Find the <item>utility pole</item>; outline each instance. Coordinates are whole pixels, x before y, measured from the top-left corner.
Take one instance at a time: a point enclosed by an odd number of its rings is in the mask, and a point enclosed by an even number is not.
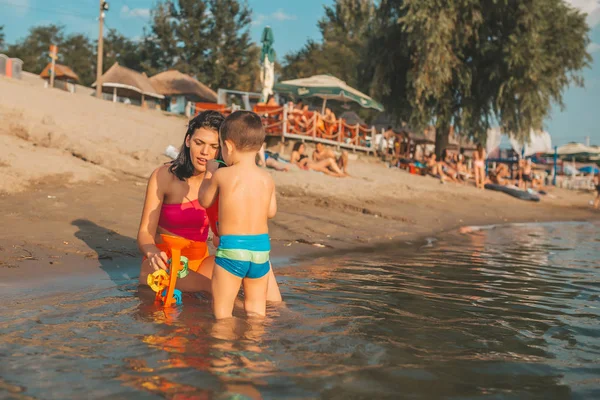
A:
[[[99,31],[97,51],[97,65],[96,88],[96,97],[101,99],[102,93],[102,88],[101,77],[103,73],[103,67],[102,69],[103,61],[103,34],[104,12],[108,10],[108,4],[105,0],[100,0],[100,4],[99,11],[100,11],[99,18]]]
[[[49,87],[53,88],[54,86],[55,72],[55,68],[57,56],[58,48],[56,45],[50,45],[50,49],[49,54],[52,60],[51,64],[50,77],[50,82]]]

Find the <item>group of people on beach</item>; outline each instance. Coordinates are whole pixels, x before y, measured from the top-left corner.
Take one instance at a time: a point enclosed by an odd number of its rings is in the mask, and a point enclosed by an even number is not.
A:
[[[473,179],[477,188],[484,189],[485,185],[489,183],[503,186],[512,185],[522,190],[533,189],[541,189],[545,184],[545,178],[542,174],[538,173],[533,170],[533,164],[531,159],[520,159],[516,168],[512,173],[508,164],[500,162],[495,164],[492,168],[486,169],[486,153],[482,146],[478,145],[472,156],[472,168],[466,161],[463,148],[459,153],[451,153],[447,150],[443,150],[441,159],[438,160],[434,152],[426,157],[426,173],[431,176],[438,178],[443,182],[449,181],[454,182],[466,182]]]
[[[274,183],[269,173],[257,166],[256,158],[266,138],[261,119],[257,114],[247,111],[237,111],[225,118],[217,111],[205,111],[193,118],[189,123],[180,152],[174,161],[155,169],[149,180],[137,240],[139,248],[144,258],[141,267],[140,282],[145,283],[147,275],[160,269],[167,270],[170,256],[168,247],[162,241],[160,234],[184,237],[192,242],[188,254],[190,275],[177,281],[177,287],[184,291],[204,291],[212,294],[214,315],[218,319],[231,317],[240,285],[244,285],[244,307],[248,315],[265,316],[267,301],[281,302],[281,295],[269,260],[270,246],[267,221],[277,213]],[[213,243],[217,248],[214,256],[209,255],[207,244],[210,229],[213,233]]]
[[[486,182],[486,174],[485,163],[486,153],[482,146],[478,145],[476,150],[473,154],[473,165],[470,169],[462,148],[459,153],[452,153],[446,149],[442,152],[441,158],[437,159],[436,153],[432,153],[425,158],[426,173],[437,178],[442,182],[450,181],[453,182],[466,182],[474,177],[476,188],[483,189]]]

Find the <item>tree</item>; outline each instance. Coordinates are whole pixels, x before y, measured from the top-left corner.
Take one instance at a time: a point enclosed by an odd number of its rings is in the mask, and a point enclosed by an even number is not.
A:
[[[110,29],[104,39],[103,71],[105,71],[109,68],[116,62],[125,67],[138,71],[142,71],[142,51],[139,47],[143,47],[143,42],[139,43],[132,41],[116,31],[115,29]]]
[[[436,128],[436,152],[440,154],[447,144],[449,128],[452,124],[457,133],[483,140],[490,125],[498,120],[503,130],[522,140],[526,140],[531,129],[538,130],[549,113],[553,101],[563,107],[562,93],[569,84],[583,85],[581,70],[590,64],[590,55],[586,52],[588,27],[582,14],[561,0],[389,0],[381,2],[378,12],[379,27],[369,42],[368,66],[363,73],[363,80],[371,86],[373,92],[381,93],[384,105],[399,118],[405,118],[416,126],[423,126],[434,121]]]
[[[234,88],[248,90],[258,81],[258,55],[256,47],[251,44],[249,30],[251,12],[247,5],[235,0],[167,0],[156,5],[152,12],[152,22],[149,30],[145,35],[142,47],[143,68],[151,75],[169,69],[176,69],[193,76],[212,88]]]
[[[58,44],[59,48],[58,58],[57,62],[65,65],[71,68],[79,77],[79,83],[87,86],[91,85],[95,80],[95,64],[96,56],[95,49],[89,38],[81,34],[74,34],[67,37],[63,42]],[[46,59],[46,63],[50,61]]]
[[[282,72],[283,79],[289,79],[327,73],[335,76],[345,81],[351,86],[361,88],[359,78],[365,56],[367,41],[375,23],[375,13],[376,9],[372,0],[338,0],[333,6],[324,8],[325,16],[318,23],[322,38],[322,44],[311,40],[299,51],[285,56],[285,65]]]
[[[28,36],[14,44],[8,46],[8,53],[12,57],[20,58],[23,62],[23,66],[25,70],[36,73],[40,73],[50,60],[48,55],[50,44],[61,45],[64,40],[63,26],[51,24],[46,26],[37,26],[30,28]]]
[[[236,0],[208,0],[208,5],[210,9],[210,16],[207,27],[208,31],[206,46],[207,51],[203,71],[205,79],[214,88],[239,88],[238,83],[240,77],[246,77],[249,81],[253,75],[258,77],[259,69],[259,52],[251,44],[249,28],[251,21],[251,11],[246,4]],[[248,87],[244,89],[257,89]]]

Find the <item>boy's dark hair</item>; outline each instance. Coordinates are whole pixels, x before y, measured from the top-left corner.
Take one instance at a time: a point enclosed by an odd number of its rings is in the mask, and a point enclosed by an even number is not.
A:
[[[226,117],[220,129],[220,136],[223,143],[227,140],[231,141],[239,151],[259,151],[265,139],[266,134],[263,127],[261,118],[256,113],[249,111],[237,111]]]
[[[194,167],[191,160],[190,149],[186,146],[185,141],[188,136],[192,136],[197,129],[203,128],[216,131],[218,133],[224,119],[223,115],[216,111],[207,110],[201,113],[189,121],[187,130],[185,135],[184,140],[177,158],[172,161],[169,167],[169,171],[175,175],[181,181],[191,177],[194,173]]]

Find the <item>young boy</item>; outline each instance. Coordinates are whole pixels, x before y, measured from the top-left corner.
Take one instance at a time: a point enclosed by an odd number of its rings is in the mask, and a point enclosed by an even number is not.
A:
[[[265,139],[265,134],[260,117],[256,113],[245,111],[236,111],[226,118],[220,129],[220,143],[223,160],[229,167],[217,169],[218,165],[212,164],[206,174],[199,190],[199,204],[206,209],[218,198],[220,243],[216,253],[215,266],[212,278],[213,308],[216,319],[231,318],[235,299],[243,281],[245,298],[244,305],[247,314],[264,316],[266,312],[266,295],[268,278],[270,245],[267,220],[275,216],[277,210],[274,183],[269,174],[256,165],[255,158]]]

